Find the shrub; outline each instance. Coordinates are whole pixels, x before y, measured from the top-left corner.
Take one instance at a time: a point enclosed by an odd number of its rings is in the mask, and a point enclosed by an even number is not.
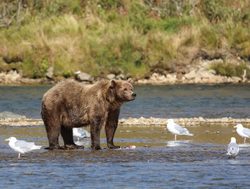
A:
[[[227,62],[229,63],[216,63],[211,66],[211,69],[215,70],[216,74],[229,77],[237,76],[238,77],[242,77],[245,69],[246,71],[246,76],[249,80],[250,76],[250,69],[247,63],[241,63],[237,64],[231,63]]]
[[[201,47],[211,49],[217,49],[221,47],[221,36],[217,29],[213,27],[212,27],[205,26],[201,28],[200,33],[200,43]]]
[[[34,62],[30,59],[25,59],[23,63],[22,64],[22,68],[23,74],[25,77],[34,78],[40,78],[45,77],[45,75],[49,66],[48,61],[49,60],[43,59],[39,62]]]

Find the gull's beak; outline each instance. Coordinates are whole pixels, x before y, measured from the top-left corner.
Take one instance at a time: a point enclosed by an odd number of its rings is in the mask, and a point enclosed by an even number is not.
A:
[[[234,128],[237,128],[237,126],[234,126]]]
[[[9,141],[10,139],[11,138],[7,138],[6,140],[5,138],[5,141]]]

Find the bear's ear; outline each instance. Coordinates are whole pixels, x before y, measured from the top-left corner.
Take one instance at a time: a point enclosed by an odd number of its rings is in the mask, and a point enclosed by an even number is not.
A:
[[[133,84],[133,81],[130,77],[127,81],[131,84]]]
[[[111,80],[110,83],[110,88],[113,88],[111,89],[115,88],[116,84],[117,83],[113,80]]]

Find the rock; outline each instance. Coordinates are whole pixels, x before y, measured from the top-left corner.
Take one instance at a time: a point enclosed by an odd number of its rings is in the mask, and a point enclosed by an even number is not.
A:
[[[93,80],[92,76],[88,74],[83,72],[77,71],[76,73],[75,71],[75,76],[78,81],[92,82]]]
[[[48,79],[53,79],[53,73],[54,75],[53,71],[54,73],[54,68],[53,67],[49,67],[47,71],[46,76]]]
[[[21,75],[19,73],[18,74],[16,70],[12,70],[7,73],[0,73],[0,83],[8,84],[13,83],[19,83],[21,78]]]
[[[126,78],[124,74],[120,74],[116,76],[116,79],[121,80],[125,80]]]
[[[116,75],[115,77],[115,74],[109,74],[105,77],[107,77],[107,79],[111,80],[115,79]]]
[[[176,83],[177,82],[177,78],[176,74],[167,74],[166,79],[169,83]]]
[[[241,82],[241,78],[239,77],[234,76],[232,77],[231,78],[232,83],[237,83]],[[243,82],[245,82],[244,80]]]
[[[196,79],[196,72],[197,71],[193,70],[188,73],[184,75],[185,79],[190,80],[194,79],[195,77]]]

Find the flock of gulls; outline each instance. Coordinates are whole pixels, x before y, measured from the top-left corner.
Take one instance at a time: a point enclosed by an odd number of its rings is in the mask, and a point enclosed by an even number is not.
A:
[[[177,139],[177,135],[181,135],[192,136],[194,135],[191,133],[185,128],[181,126],[176,123],[175,123],[173,119],[168,119],[167,123],[167,127],[168,131],[175,135],[175,140]],[[227,150],[227,154],[230,158],[234,158],[238,155],[239,151],[239,146],[236,141],[236,139],[235,137],[231,137],[231,140],[229,144],[228,145]],[[250,129],[243,127],[243,125],[241,124],[237,124],[237,125],[233,127],[236,128],[236,132],[242,137],[244,138],[244,143],[246,142],[246,138],[250,138]]]
[[[18,152],[18,159],[20,158],[22,154],[35,150],[41,149],[43,147],[34,144],[36,143],[32,142],[28,142],[23,140],[18,140],[14,137],[9,137],[11,138],[6,139],[6,141],[9,141],[9,145],[14,151]],[[181,135],[192,136],[194,135],[191,133],[185,128],[176,123],[175,123],[173,119],[168,119],[167,121],[167,125],[166,129],[171,133],[174,134],[175,140],[176,142],[177,138],[177,135]],[[227,148],[227,154],[230,158],[234,158],[238,155],[239,151],[239,147],[236,141],[236,137],[231,137],[231,140]],[[73,134],[74,140],[79,141],[83,139],[84,138],[88,138],[90,137],[90,133],[82,128],[73,128]],[[250,138],[250,129],[246,128],[241,124],[237,124],[237,125],[233,127],[236,128],[236,132],[242,137],[244,138],[244,143],[246,142],[246,138]],[[128,149],[133,149],[135,148],[134,144],[133,147],[132,147]]]

